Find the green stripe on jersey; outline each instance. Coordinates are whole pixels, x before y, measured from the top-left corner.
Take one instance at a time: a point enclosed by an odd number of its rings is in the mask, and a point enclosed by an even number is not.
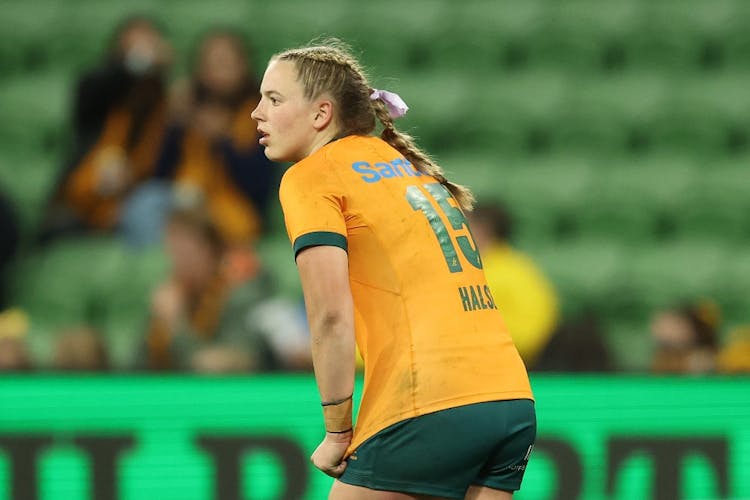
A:
[[[318,231],[305,234],[300,236],[295,240],[293,245],[295,256],[295,258],[300,251],[313,246],[335,246],[347,251],[347,240],[345,236],[339,233],[324,231]]]

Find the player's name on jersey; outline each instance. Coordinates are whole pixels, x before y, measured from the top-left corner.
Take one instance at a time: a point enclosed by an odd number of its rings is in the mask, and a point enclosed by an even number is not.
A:
[[[358,173],[363,174],[361,177],[366,183],[374,183],[384,179],[400,177],[416,177],[424,175],[424,174],[415,169],[409,161],[403,158],[399,158],[386,162],[377,162],[373,164],[365,161],[357,161],[352,164],[351,168]]]
[[[486,285],[465,286],[459,287],[458,291],[464,311],[466,312],[491,309],[497,309],[497,307],[491,293],[489,286],[485,284]]]

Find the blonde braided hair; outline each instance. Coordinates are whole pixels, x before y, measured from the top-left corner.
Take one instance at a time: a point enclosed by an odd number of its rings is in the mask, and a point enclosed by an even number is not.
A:
[[[327,92],[336,104],[337,116],[341,129],[338,135],[341,137],[349,135],[370,135],[376,128],[376,118],[382,125],[381,138],[398,151],[419,171],[434,178],[448,188],[459,204],[466,211],[471,210],[475,201],[474,197],[467,187],[451,182],[447,179],[441,167],[416,145],[412,137],[398,130],[393,121],[384,102],[379,99],[372,100],[370,96],[373,90],[369,84],[365,72],[346,44],[336,39],[329,39],[316,44],[284,51],[273,56],[272,60],[287,61],[295,64],[299,81],[303,84],[305,98],[314,99]]]

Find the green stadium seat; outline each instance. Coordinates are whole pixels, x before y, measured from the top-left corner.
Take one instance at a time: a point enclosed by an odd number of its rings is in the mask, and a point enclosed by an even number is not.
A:
[[[716,289],[714,293],[714,297],[720,305],[725,319],[725,325],[747,324],[750,313],[750,295],[747,290],[750,282],[750,255],[747,251],[747,244],[732,247],[728,250],[726,259],[723,263],[717,277]]]
[[[697,153],[720,154],[750,147],[750,97],[745,90],[748,78],[744,72],[727,75],[711,74],[697,78],[684,78],[680,85],[671,92],[670,100],[660,113],[654,128],[655,140],[667,147],[693,151]]]
[[[469,120],[461,125],[467,128],[476,147],[489,147],[501,154],[532,154],[545,153],[553,150],[556,134],[554,118],[560,114],[565,105],[566,91],[565,79],[562,74],[548,71],[526,71],[507,75],[499,75],[495,77],[482,79],[475,88],[467,89],[469,106],[472,112]]]
[[[505,194],[501,197],[507,201],[517,223],[516,227],[518,240],[532,245],[538,242],[549,242],[576,236],[576,208],[589,190],[593,175],[593,166],[584,158],[552,155],[547,158],[532,158],[525,161],[509,161],[510,169],[498,176]]]
[[[750,59],[747,54],[750,54],[750,34],[746,28],[750,22],[750,6],[746,2],[740,1],[734,15],[732,25],[724,30],[725,35],[724,52],[725,67],[730,69],[730,71],[747,71],[750,67]]]
[[[732,135],[736,133],[745,135],[744,127],[739,127],[731,123],[724,117],[709,110],[701,109],[697,106],[690,106],[683,102],[673,101],[669,106],[664,108],[651,126],[651,135],[655,151],[690,151],[697,155],[702,156],[725,153],[729,148]]]
[[[632,25],[637,20],[638,6],[637,1],[601,2],[589,0],[579,0],[560,3],[547,4],[545,22],[534,45],[534,60],[541,64],[552,66],[562,71],[578,74],[590,74],[609,69],[616,69],[626,63],[623,42]]]
[[[489,153],[477,153],[466,155],[456,152],[435,157],[451,178],[472,188],[479,198],[493,198],[516,204],[524,202],[562,205],[574,202],[585,190],[592,174],[591,161],[585,157],[558,155],[548,155],[539,157],[505,156]]]
[[[741,159],[706,164],[697,175],[683,205],[675,208],[675,218],[677,232],[684,238],[705,239],[730,243],[747,243],[750,239],[750,199],[747,195],[747,184],[748,180],[747,163]]]
[[[698,70],[711,69],[719,62],[714,54],[721,51],[727,27],[734,24],[736,11],[742,2],[735,0],[726,0],[708,3],[697,0],[690,0],[683,2],[643,2],[641,29],[633,40],[638,59],[648,62],[655,67],[667,68],[677,72],[687,73]]]
[[[729,242],[750,242],[750,220],[746,207],[744,212],[733,206],[722,204],[713,205],[714,201],[709,198],[696,197],[682,209],[676,219],[676,230],[679,235],[684,238]]]
[[[651,144],[650,127],[668,92],[668,87],[663,77],[657,73],[632,72],[627,74],[588,78],[570,85],[565,114],[560,117],[557,132],[559,136],[558,141],[561,145],[569,145],[587,151],[606,154],[610,156],[614,153],[634,152],[638,153],[647,152]]]
[[[475,81],[454,72],[442,72],[421,73],[409,79],[404,78],[395,87],[411,107],[411,111],[399,125],[414,133],[428,150],[442,152],[451,150],[489,152],[507,156],[514,156],[548,151],[555,133],[549,116],[558,112],[564,101],[564,83],[562,75],[548,72],[540,73],[523,73],[482,79]],[[426,80],[430,82],[428,86],[423,85]]]
[[[529,61],[529,44],[533,42],[539,30],[545,8],[544,1],[503,1],[482,0],[462,3],[445,3],[447,9],[437,31],[430,42],[433,62],[436,66],[481,77],[498,73],[503,75],[526,67]]]
[[[616,243],[600,240],[589,239],[554,245],[547,245],[531,248],[527,250],[546,273],[555,286],[561,301],[564,315],[573,315],[587,310],[604,311],[612,308],[612,304],[617,303],[626,283],[627,271],[622,265],[624,249]]]
[[[637,245],[644,244],[654,238],[658,222],[658,213],[642,206],[633,199],[625,197],[614,198],[608,195],[601,196],[595,191],[575,213],[576,223],[579,233],[589,237],[611,239],[627,245]]]
[[[63,141],[67,139],[65,131],[68,123],[69,103],[71,88],[73,83],[69,74],[64,72],[40,73],[26,76],[20,75],[13,78],[0,81],[0,107],[5,124],[0,129],[0,143],[4,151],[22,152],[28,154],[29,150],[35,153],[41,152],[61,154]]]
[[[118,6],[114,5],[102,9],[96,3],[68,1],[65,5],[47,1],[42,1],[6,8],[0,26],[0,56],[0,63],[10,70],[7,74],[28,76],[36,72],[61,71],[66,70],[75,73],[104,54],[109,40],[110,31],[121,17],[132,11],[138,5]],[[9,58],[3,57],[3,53],[9,54]]]
[[[25,239],[31,236],[37,226],[42,210],[45,205],[59,169],[59,159],[38,153],[31,150],[27,152],[7,150],[0,154],[0,187],[12,198],[20,219],[22,233]]]
[[[50,2],[28,2],[21,5],[17,2],[15,6],[6,5],[3,14],[0,18],[0,77],[15,75],[29,70],[34,64],[33,60],[39,58],[47,58],[47,54],[52,48],[50,42],[54,28],[59,23],[61,14],[65,10],[64,6]]]
[[[595,235],[614,239],[626,244],[649,244],[659,233],[663,219],[681,205],[685,195],[691,189],[696,165],[688,158],[667,155],[628,160],[623,159],[614,161],[607,167],[597,171],[596,177],[592,179],[591,188],[581,200],[580,209],[577,213],[579,229],[582,234]]]
[[[712,241],[680,241],[665,245],[644,247],[629,254],[627,260],[629,285],[644,309],[651,311],[685,301],[716,297],[722,285],[719,280],[726,260],[731,255],[726,245]]]
[[[336,11],[340,20],[334,32],[328,32],[329,35],[339,36],[350,42],[371,75],[379,75],[385,79],[384,88],[394,80],[399,81],[401,77],[420,70],[431,72],[443,69],[456,69],[441,65],[449,56],[433,50],[444,37],[450,4],[425,0],[418,0],[411,2],[399,2],[390,0],[385,2],[365,3],[339,2],[343,8]],[[325,34],[331,25],[330,15],[326,9],[326,18],[322,19],[321,28]],[[406,36],[396,35],[402,30],[410,34]]]

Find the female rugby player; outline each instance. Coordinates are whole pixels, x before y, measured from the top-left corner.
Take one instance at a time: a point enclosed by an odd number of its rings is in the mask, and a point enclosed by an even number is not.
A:
[[[519,487],[536,434],[535,410],[526,370],[502,321],[485,278],[480,257],[462,211],[470,209],[473,199],[468,189],[448,181],[435,163],[406,135],[396,130],[393,120],[408,109],[397,95],[371,88],[360,65],[342,43],[335,41],[281,52],[271,59],[261,85],[262,98],[253,113],[267,157],[274,161],[296,162],[283,176],[280,197],[301,280],[311,332],[315,374],[322,401],[326,436],[312,456],[313,465],[336,478],[329,499],[395,500],[444,498],[509,499]],[[365,362],[364,387],[356,427],[352,426],[352,397],[355,374],[355,338]],[[373,136],[378,121],[383,131]]]

